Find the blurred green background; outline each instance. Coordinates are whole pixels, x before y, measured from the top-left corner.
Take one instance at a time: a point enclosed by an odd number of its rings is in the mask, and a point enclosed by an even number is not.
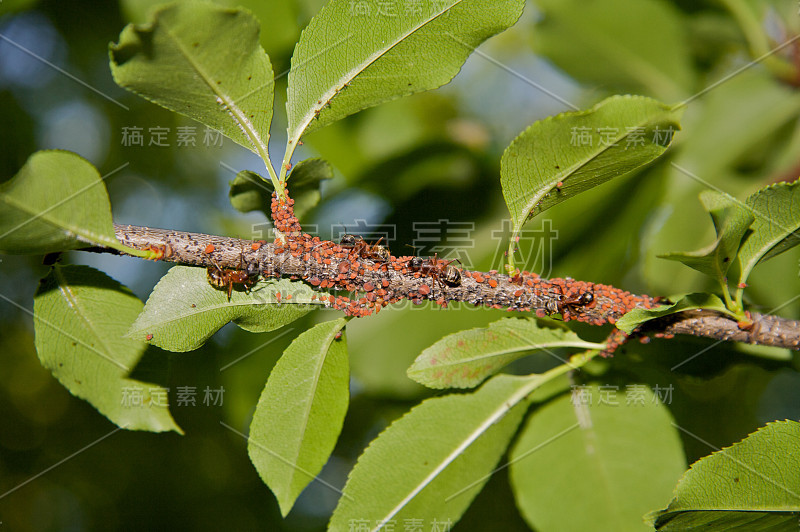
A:
[[[572,108],[586,108],[612,93],[645,94],[671,104],[690,98],[682,128],[668,154],[651,167],[593,190],[560,205],[529,223],[520,248],[526,268],[548,276],[569,276],[654,295],[716,289],[707,278],[677,263],[656,258],[659,253],[697,249],[713,240],[713,225],[697,199],[699,191],[716,187],[741,199],[772,182],[796,179],[800,173],[800,100],[796,42],[749,68],[752,59],[798,34],[797,2],[624,0],[562,1],[531,1],[516,26],[485,43],[447,87],[372,108],[308,136],[295,158],[324,157],[334,166],[336,178],[324,185],[321,204],[304,218],[306,229],[328,239],[342,231],[387,233],[393,254],[450,254],[474,270],[501,269],[507,216],[499,185],[499,155],[515,136],[534,121]],[[323,530],[339,495],[319,483],[311,483],[286,521],[248,460],[245,439],[220,423],[244,433],[272,365],[289,342],[308,325],[333,315],[319,312],[270,334],[250,334],[228,325],[199,351],[177,355],[151,348],[138,369],[169,387],[173,414],[186,435],[122,432],[84,402],[73,397],[40,366],[33,347],[32,296],[46,270],[39,257],[3,256],[0,265],[0,522],[10,530],[220,529]],[[0,5],[0,181],[11,178],[35,149],[74,150],[97,166],[106,179],[116,222],[243,237],[269,237],[271,226],[262,214],[239,214],[229,205],[228,184],[242,168],[264,173],[259,158],[226,139],[221,146],[205,146],[202,126],[171,113],[115,86],[109,73],[107,50],[127,22],[144,22],[151,1],[4,1]],[[678,424],[719,448],[736,441],[771,419],[800,419],[800,364],[795,353],[695,339],[633,344],[602,366],[601,383],[674,386],[670,408]],[[348,324],[347,334],[353,369],[351,406],[339,445],[320,477],[339,488],[363,447],[394,419],[432,392],[407,379],[405,370],[420,351],[448,332],[484,325],[508,314],[480,309],[399,306]],[[320,0],[218,2],[249,7],[262,21],[262,43],[278,76],[271,153],[280,155],[285,141],[285,76],[299,32],[324,3]],[[800,253],[797,248],[758,267],[746,295],[752,309],[800,318]],[[493,478],[455,530],[526,530],[515,509],[504,471]],[[72,251],[62,260],[97,267],[131,288],[143,300],[169,265]],[[714,450],[693,438],[684,438],[689,463]],[[547,369],[551,360],[535,356],[510,368],[520,372]],[[176,405],[177,387],[196,389],[196,406]],[[204,389],[224,390],[222,405],[203,405]],[[141,128],[144,146],[133,146],[125,140],[132,128]],[[585,338],[600,339],[609,331],[579,327]],[[195,137],[194,147],[179,139],[179,131]],[[421,233],[435,227],[450,227],[450,232]],[[159,147],[156,131],[166,131]]]

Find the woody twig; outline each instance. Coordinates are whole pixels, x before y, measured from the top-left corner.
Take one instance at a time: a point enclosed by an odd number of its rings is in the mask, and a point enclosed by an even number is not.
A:
[[[511,277],[493,270],[488,272],[458,270],[457,280],[448,261],[431,257],[423,268],[413,256],[393,256],[368,245],[341,244],[320,239],[304,233],[293,212],[293,201],[287,197],[280,201],[273,199],[272,210],[276,236],[272,242],[250,240],[126,225],[115,225],[116,236],[124,244],[135,249],[155,251],[161,260],[188,265],[257,271],[265,277],[285,277],[304,281],[324,293],[328,305],[356,317],[367,316],[394,302],[407,299],[417,304],[430,299],[443,307],[454,301],[505,310],[534,312],[539,318],[559,313],[564,321],[576,320],[594,325],[614,324],[622,315],[635,308],[648,309],[658,306],[660,299],[646,295],[636,295],[611,286],[566,278],[543,278],[527,271]],[[633,335],[643,337],[669,337],[680,334],[795,349],[800,349],[800,322],[763,314],[751,313],[752,325],[745,328],[733,320],[712,310],[682,312],[647,322]],[[609,354],[627,339],[621,332],[610,337]]]

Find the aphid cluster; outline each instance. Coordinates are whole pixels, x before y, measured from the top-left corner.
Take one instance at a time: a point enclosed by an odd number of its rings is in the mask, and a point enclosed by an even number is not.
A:
[[[278,232],[273,252],[277,256],[288,254],[309,263],[315,262],[322,268],[311,275],[308,281],[313,287],[322,289],[331,288],[366,292],[363,297],[351,299],[340,294],[321,294],[317,297],[333,308],[341,310],[352,316],[367,316],[404,297],[420,298],[429,295],[436,285],[441,289],[440,300],[444,304],[447,288],[462,286],[462,278],[466,277],[478,284],[486,283],[490,289],[498,289],[504,281],[495,270],[486,273],[463,271],[449,260],[432,257],[393,257],[380,241],[370,244],[359,235],[345,234],[337,245],[303,233],[293,210],[294,201],[287,197],[280,200],[273,196],[272,207],[273,219]],[[512,272],[502,291],[514,293],[516,309],[523,310],[533,302],[544,300],[544,304],[535,310],[538,317],[560,313],[565,321],[578,320],[597,325],[613,323],[630,309],[638,307],[650,308],[655,302],[645,296],[637,296],[610,286],[567,279],[540,279],[538,275],[527,272]],[[390,287],[391,279],[382,277],[379,285],[375,283],[375,277],[366,278],[367,273],[380,271],[431,278],[432,282],[419,286],[416,292],[407,293],[395,286]],[[225,272],[218,268],[209,274],[219,278],[218,284],[227,288],[231,284],[243,284],[246,288],[256,272],[242,268]],[[456,298],[498,308],[505,306],[499,299],[483,296],[470,285],[470,289]],[[523,298],[527,291],[533,298]],[[279,276],[279,272],[269,272]]]

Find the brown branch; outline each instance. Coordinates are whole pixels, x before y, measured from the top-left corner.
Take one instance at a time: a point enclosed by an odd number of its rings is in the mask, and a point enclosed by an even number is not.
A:
[[[352,316],[363,317],[378,311],[388,304],[407,299],[415,303],[431,299],[443,307],[454,301],[512,311],[532,311],[540,318],[559,313],[564,321],[576,320],[596,325],[613,324],[626,313],[634,309],[648,309],[657,306],[659,299],[646,295],[635,295],[608,285],[558,278],[544,279],[534,273],[522,272],[512,277],[496,272],[479,272],[459,270],[454,279],[447,276],[449,261],[432,258],[414,266],[411,256],[396,257],[367,245],[342,245],[305,234],[293,212],[294,201],[286,196],[280,199],[273,196],[271,205],[276,237],[273,242],[248,240],[134,226],[115,225],[116,236],[124,245],[141,250],[150,250],[156,259],[191,265],[257,273],[265,277],[285,277],[304,280],[320,291],[319,300]],[[795,349],[800,349],[800,322],[767,315],[753,314],[749,323],[739,323],[712,310],[681,312],[647,322],[633,333],[644,341],[650,336],[667,337],[681,334]],[[612,353],[630,337],[617,329],[608,335],[606,354]],[[361,295],[354,298],[342,295],[344,291]]]
[[[565,321],[576,320],[598,325],[612,323],[633,308],[652,308],[658,304],[658,299],[645,295],[636,295],[610,286],[569,279],[544,279],[533,273],[523,272],[513,279],[496,271],[478,272],[463,270],[460,286],[450,286],[437,280],[433,274],[424,274],[409,268],[410,256],[392,257],[386,263],[359,256],[354,250],[299,232],[299,225],[279,222],[278,226],[284,230],[274,242],[257,241],[126,225],[115,225],[117,238],[125,245],[138,249],[156,251],[162,260],[189,265],[241,269],[256,265],[265,277],[285,277],[304,280],[319,289],[330,305],[351,315],[366,316],[393,302],[408,299],[416,303],[431,299],[443,306],[455,301],[515,311],[531,311],[540,317],[560,313]],[[666,336],[682,334],[794,349],[800,349],[800,322],[769,315],[752,314],[753,327],[742,329],[736,321],[711,311],[695,311],[676,314],[648,322],[639,334]],[[592,300],[589,304],[569,303],[580,300],[581,294],[592,294]],[[362,296],[351,300],[343,291],[356,292]]]
[[[645,323],[638,332],[644,334],[654,332],[656,336],[670,337],[677,334],[705,337],[728,341],[734,341],[800,350],[800,321],[786,319],[773,315],[750,313],[752,324],[742,328],[737,321],[713,311],[705,310],[694,310],[681,312]]]

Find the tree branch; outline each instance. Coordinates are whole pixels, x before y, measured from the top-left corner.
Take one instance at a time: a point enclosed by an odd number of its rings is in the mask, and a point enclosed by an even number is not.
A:
[[[444,306],[455,301],[516,311],[531,311],[540,317],[561,313],[564,321],[577,320],[595,325],[612,324],[625,313],[635,308],[651,308],[658,305],[658,299],[645,295],[637,295],[606,285],[560,278],[544,279],[533,273],[524,272],[513,279],[496,271],[485,272],[461,271],[460,286],[450,286],[436,278],[435,272],[422,273],[409,267],[410,256],[392,257],[384,262],[360,256],[356,250],[301,233],[296,223],[277,223],[284,231],[277,231],[278,237],[272,242],[250,240],[126,225],[115,225],[116,236],[125,245],[142,250],[158,251],[162,260],[188,265],[237,269],[257,268],[266,277],[286,277],[303,280],[325,292],[331,306],[354,316],[366,316],[393,302],[408,299],[415,303],[430,299]],[[650,321],[634,334],[662,336],[681,334],[795,349],[800,349],[800,322],[769,315],[752,314],[753,326],[743,330],[734,320],[711,311],[688,311]],[[362,297],[352,298],[342,295],[343,291],[358,292]],[[592,301],[585,304],[586,295],[591,293]]]

